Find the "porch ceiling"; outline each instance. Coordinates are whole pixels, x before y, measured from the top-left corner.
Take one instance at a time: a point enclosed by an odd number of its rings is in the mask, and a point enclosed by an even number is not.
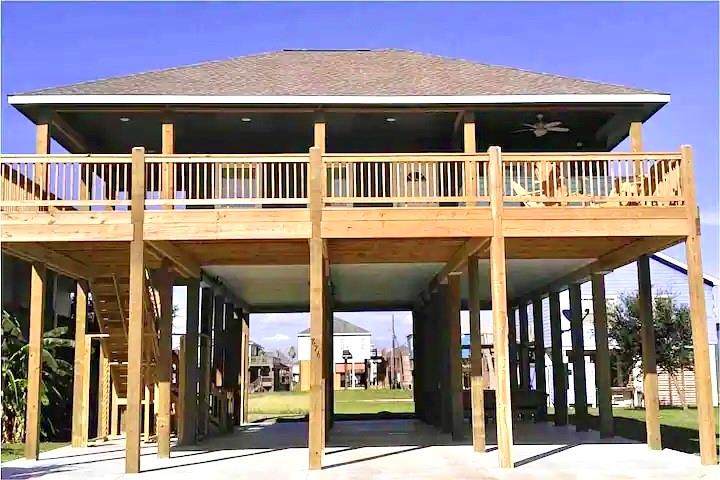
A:
[[[133,146],[145,146],[149,152],[161,151],[161,125],[165,120],[175,123],[176,153],[306,153],[313,142],[313,124],[315,117],[312,110],[300,108],[175,107],[171,111],[148,107],[109,106],[16,106],[24,114],[35,122],[49,112],[56,113],[62,128],[52,128],[52,137],[72,153],[128,153]],[[464,108],[477,114],[477,148],[483,152],[491,145],[499,145],[506,151],[609,151],[626,137],[630,121],[646,121],[659,107],[653,104],[616,104],[545,104],[502,106],[468,106]],[[462,132],[457,127],[456,119],[461,108],[432,109],[376,107],[360,109],[341,108],[327,110],[327,151],[338,153],[427,152],[462,151]],[[551,133],[539,138],[528,132],[515,133],[523,124],[537,122],[537,114],[542,114],[545,121],[561,121],[570,131],[565,133]]]

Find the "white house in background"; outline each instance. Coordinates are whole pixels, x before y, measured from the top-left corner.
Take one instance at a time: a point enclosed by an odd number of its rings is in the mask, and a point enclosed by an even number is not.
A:
[[[358,384],[366,374],[366,362],[371,356],[371,333],[367,330],[343,319],[333,314],[333,354],[335,379],[334,383],[337,389],[344,380],[345,374],[346,360],[343,356],[344,352],[351,354],[347,361],[347,369],[350,374],[348,378],[354,379],[353,386]],[[298,333],[297,337],[298,341],[297,354],[301,389],[305,391],[305,385],[309,384],[303,374],[305,370],[309,373],[309,368],[305,369],[303,365],[309,365],[310,355],[310,329],[308,328]]]
[[[653,297],[660,295],[670,295],[677,304],[689,305],[689,296],[687,274],[687,265],[665,254],[658,253],[650,256],[650,265]],[[718,376],[720,357],[718,349],[718,331],[720,327],[720,280],[709,275],[704,275],[704,283],[709,342],[712,389],[714,405],[718,406]],[[636,264],[632,263],[615,270],[605,276],[606,296],[609,302],[616,300],[620,295],[637,291],[638,280]],[[594,325],[593,321],[591,283],[582,284],[582,310],[585,317],[583,322],[585,351],[593,351],[595,347]],[[589,405],[596,406],[596,396],[594,363],[590,356],[586,356],[587,399]],[[566,314],[561,314],[561,321],[563,348],[566,353],[571,350],[570,323]],[[543,307],[544,344],[549,353],[550,343],[549,301],[545,298]],[[550,355],[546,354],[546,374],[549,397],[551,402],[553,397],[552,366]],[[685,375],[689,403],[694,405],[694,375],[690,371]],[[569,373],[568,384],[568,403],[573,404],[574,398],[572,371],[572,364],[568,364],[566,354],[565,361]],[[569,310],[569,293],[565,291],[560,294],[561,313]],[[660,377],[660,391],[661,403],[668,403],[668,388]],[[534,339],[532,320],[530,320],[530,340]],[[532,304],[528,308],[528,318],[532,319]],[[676,394],[672,402],[680,400]]]

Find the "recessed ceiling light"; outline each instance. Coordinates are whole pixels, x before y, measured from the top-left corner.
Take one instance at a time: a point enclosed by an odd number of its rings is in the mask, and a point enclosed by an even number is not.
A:
[[[387,117],[386,120],[388,122],[393,123],[391,122],[396,122],[396,118],[394,117]]]
[[[242,117],[241,120],[243,122],[251,122],[252,120],[251,118],[247,117]]]
[[[129,122],[130,120],[130,118],[128,117],[120,117],[120,121],[123,122]]]

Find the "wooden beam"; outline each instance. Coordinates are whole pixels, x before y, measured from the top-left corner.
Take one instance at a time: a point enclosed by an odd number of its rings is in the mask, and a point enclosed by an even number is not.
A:
[[[101,338],[98,343],[99,344],[98,377],[98,397],[97,402],[98,406],[97,425],[97,435],[98,440],[103,441],[107,440],[109,434],[110,408],[110,395],[111,397],[110,387],[111,383],[109,358],[107,351],[106,341]]]
[[[683,190],[686,200],[687,215],[690,233],[686,240],[686,256],[688,264],[688,277],[690,309],[690,315],[693,343],[695,380],[699,430],[700,452],[701,461],[703,465],[714,465],[718,463],[718,458],[715,441],[716,423],[712,401],[710,363],[708,336],[702,264],[699,213],[697,205],[693,163],[693,155],[691,147],[684,144],[681,148],[682,156],[682,166]]]
[[[163,162],[162,168],[161,199],[174,199],[175,195],[175,174],[172,162]],[[166,119],[162,125],[162,155],[172,155],[175,151],[175,132],[174,125],[171,120]],[[173,209],[173,205],[164,205],[163,209]]]
[[[170,454],[171,418],[171,407],[172,399],[171,394],[172,372],[172,314],[173,306],[172,297],[173,285],[175,276],[168,262],[164,261],[160,270],[154,273],[154,286],[158,289],[160,305],[159,333],[158,337],[159,357],[155,369],[158,386],[158,410],[156,414],[157,422],[156,429],[158,444],[158,458],[168,458]]]
[[[448,351],[449,359],[450,408],[451,418],[451,431],[453,440],[460,440],[464,438],[464,425],[462,375],[462,347],[460,321],[460,276],[452,276],[448,278],[447,318],[449,334],[449,347]]]
[[[35,154],[46,155],[50,153],[51,147],[51,124],[48,118],[43,118],[43,120],[36,125]],[[33,190],[37,192],[36,196],[38,200],[48,200],[50,196],[49,188],[48,163],[39,163],[36,166],[33,181],[38,186],[37,191],[34,187]],[[48,211],[47,207],[40,207],[39,211]]]
[[[40,391],[42,372],[42,339],[44,327],[44,320],[46,277],[46,270],[44,265],[37,263],[33,263],[31,269],[29,335],[28,373],[26,401],[25,448],[25,459],[37,460],[39,452],[40,422]]]
[[[140,469],[140,431],[142,384],[143,337],[145,285],[144,241],[143,234],[145,191],[145,153],[143,147],[137,147],[132,149],[132,180],[131,203],[131,219],[133,230],[133,238],[130,244],[129,314],[128,349],[127,398],[126,421],[126,456],[125,473],[138,473]]]
[[[629,134],[630,138],[630,148],[632,152],[642,152],[643,148],[642,129],[642,122],[630,122],[630,130]],[[634,174],[636,178],[643,174],[642,167],[642,162],[637,159],[634,163]]]
[[[87,446],[87,431],[83,432],[83,417],[88,416],[88,411],[87,406],[83,404],[85,381],[84,376],[87,369],[83,364],[86,360],[85,349],[85,340],[87,317],[87,309],[88,287],[86,282],[78,280],[76,288],[75,339],[73,374],[72,430],[71,435],[71,445],[75,448]]]
[[[186,319],[187,317],[185,340],[185,360],[183,364],[183,377],[184,381],[180,386],[180,395],[183,399],[184,412],[181,417],[183,426],[182,433],[178,435],[178,445],[191,445],[196,443],[198,398],[197,394],[198,374],[198,342],[200,302],[200,281],[196,279],[188,282],[186,286]]]
[[[536,390],[546,395],[547,391],[545,365],[545,344],[544,337],[543,314],[542,299],[538,297],[532,300],[533,314],[534,345]],[[545,421],[547,413],[547,406],[544,401],[539,407],[536,417],[536,421]]]
[[[514,466],[512,459],[512,445],[513,441],[510,378],[508,347],[506,340],[508,336],[507,298],[506,289],[506,269],[505,240],[502,232],[503,212],[503,169],[500,156],[500,149],[492,146],[489,150],[489,178],[493,224],[493,234],[490,245],[490,275],[493,323],[494,327],[494,345],[497,371],[496,412],[497,434],[500,466],[504,468],[510,468]]]
[[[653,305],[650,274],[649,256],[643,254],[638,260],[638,307],[641,331],[643,378],[643,391],[648,447],[653,450],[661,450],[661,438],[659,410],[658,380],[657,375],[655,341],[653,318]]]
[[[585,365],[585,355],[583,321],[581,285],[577,283],[570,286],[569,290],[570,306],[570,318],[572,349],[573,378],[574,392],[574,404],[576,431],[587,431],[589,423],[587,401],[587,389]]]
[[[316,112],[313,130],[314,142],[314,146],[320,149],[320,153],[322,154],[326,153],[326,123],[324,115],[320,112]]]
[[[520,336],[519,345],[519,385],[521,390],[530,390],[530,369],[529,346],[529,329],[527,304],[523,302],[518,306],[519,316],[519,332]]]
[[[152,424],[151,411],[152,400],[155,396],[154,385],[148,374],[144,380],[143,415],[143,439],[144,443],[149,443],[150,440]]]
[[[60,133],[68,143],[69,148],[67,149],[72,153],[89,153],[91,150],[85,137],[78,132],[66,122],[58,112],[52,115],[52,126],[56,132]]]
[[[562,340],[561,316],[559,294],[558,292],[551,292],[549,296],[549,304],[551,335],[551,353],[553,377],[553,386],[554,424],[557,426],[567,425],[568,418],[567,395],[566,372],[564,362],[564,356]]]
[[[201,277],[201,268],[199,262],[190,254],[175,244],[169,241],[147,241],[147,245],[156,252],[159,257],[168,259],[178,274],[184,277],[193,279]]]
[[[110,436],[114,437],[118,435],[119,427],[119,409],[118,396],[116,388],[114,381],[111,381],[111,400],[110,423]]]
[[[592,274],[593,313],[595,336],[595,381],[597,390],[599,415],[599,429],[601,438],[608,438],[614,436],[614,422],[612,408],[612,402],[611,381],[606,302],[604,274]]]
[[[475,199],[478,195],[477,174],[477,163],[470,158],[467,158],[464,163],[464,172],[465,194],[469,199],[465,202],[466,206],[475,206],[477,203]],[[463,144],[465,153],[476,153],[476,130],[475,117],[472,112],[464,112]]]
[[[486,448],[485,421],[484,394],[485,388],[482,367],[482,342],[480,312],[480,290],[478,258],[476,254],[469,256],[467,264],[468,272],[469,312],[470,339],[471,383],[471,410],[473,447],[475,452],[485,452]]]
[[[91,279],[94,275],[92,269],[86,264],[54,250],[47,245],[39,242],[28,243],[30,242],[5,242],[2,247],[5,252],[11,255],[31,263],[36,262],[44,264],[48,268],[54,271],[74,279],[79,280]]]
[[[309,241],[310,267],[310,339],[311,343],[310,360],[311,379],[310,390],[309,432],[308,445],[310,470],[318,470],[322,468],[325,438],[325,381],[323,377],[325,357],[325,343],[323,338],[325,330],[325,289],[326,285],[325,270],[325,253],[327,249],[321,235],[323,178],[322,151],[318,145],[310,149],[310,159],[308,179],[308,195],[312,235]],[[318,122],[316,123],[316,139],[317,135]]]
[[[81,437],[81,442],[83,446],[87,446],[89,434],[90,412],[90,381],[91,369],[92,347],[92,337],[86,335],[83,339],[84,346],[83,351],[84,358],[82,362],[83,371],[82,376],[81,400],[82,406],[81,425],[81,429],[80,433]]]

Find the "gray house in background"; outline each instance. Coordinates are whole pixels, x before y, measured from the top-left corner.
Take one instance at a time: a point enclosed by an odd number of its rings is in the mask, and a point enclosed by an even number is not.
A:
[[[677,304],[689,305],[689,295],[687,273],[687,265],[665,254],[658,253],[651,256],[650,266],[653,296],[666,295],[671,296]],[[720,369],[720,352],[717,347],[720,327],[720,280],[710,275],[704,275],[705,298],[710,351],[712,388],[714,405],[718,406],[718,373]],[[612,302],[621,295],[637,291],[638,279],[636,263],[631,263],[607,274],[605,280],[607,301]],[[583,322],[586,353],[595,350],[595,339],[593,321],[591,283],[582,284],[583,312],[588,312]],[[593,358],[589,353],[586,357],[586,370],[588,403],[595,405],[596,399]],[[670,389],[669,379],[661,374],[659,378],[661,404],[678,404],[679,398],[675,391]],[[550,348],[549,302],[546,298],[543,302],[543,311],[544,341],[546,349]],[[565,315],[561,315],[561,324],[563,332],[563,346],[566,353],[572,349],[569,321]],[[695,403],[694,390],[694,374],[688,371],[685,378],[688,401],[691,405]],[[546,355],[546,374],[550,397],[552,402],[552,364],[550,356]],[[568,385],[568,402],[572,403],[574,397],[572,375],[572,364],[565,361],[569,372]],[[569,310],[569,296],[566,290],[560,294],[561,311]],[[532,320],[532,305],[527,309]],[[532,332],[532,322],[530,322],[531,340],[535,337]]]

